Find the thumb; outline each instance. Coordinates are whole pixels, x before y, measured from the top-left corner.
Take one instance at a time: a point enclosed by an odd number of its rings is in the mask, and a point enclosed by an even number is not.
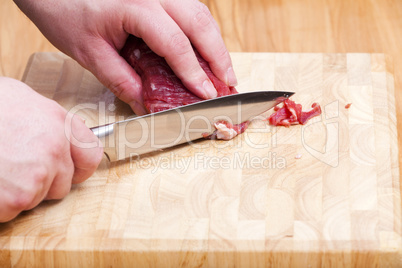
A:
[[[66,123],[70,120],[70,149],[71,157],[73,161],[74,165],[74,174],[72,179],[72,183],[79,183],[84,181],[90,177],[95,171],[99,164],[102,159],[103,153],[103,149],[102,145],[100,141],[93,133],[84,123],[82,119],[69,113],[67,116]]]
[[[91,55],[85,59],[84,67],[91,71],[98,79],[103,84],[108,88],[120,99],[130,105],[130,106],[137,115],[143,115],[147,113],[143,105],[142,90],[142,84],[140,76],[135,71],[118,53],[115,49],[105,42],[101,41],[97,48],[90,50]]]

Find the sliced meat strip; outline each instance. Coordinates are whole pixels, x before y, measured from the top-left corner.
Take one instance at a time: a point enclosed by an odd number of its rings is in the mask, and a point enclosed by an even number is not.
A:
[[[214,139],[228,140],[232,139],[246,130],[249,124],[249,121],[248,121],[238,124],[233,125],[227,121],[221,120],[216,122],[215,123],[214,125],[216,129],[212,134],[206,133],[204,133],[203,136],[205,139],[209,139],[216,140]]]
[[[311,109],[307,111],[302,111],[302,104],[297,104],[293,101],[287,98],[283,103],[283,107],[276,106],[274,109],[275,112],[269,116],[268,120],[271,125],[288,127],[295,124],[306,124],[308,120],[312,118],[321,114],[322,113],[320,105],[317,103],[313,103]]]

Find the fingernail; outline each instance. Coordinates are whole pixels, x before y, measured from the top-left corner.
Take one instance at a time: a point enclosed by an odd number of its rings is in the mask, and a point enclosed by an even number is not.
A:
[[[210,80],[206,80],[203,82],[203,86],[204,92],[207,98],[211,98],[210,99],[218,97],[217,96],[217,92],[214,86]]]
[[[237,83],[237,79],[233,69],[234,68],[230,67],[229,68],[226,73],[226,77],[227,85],[230,86],[235,86],[239,83]]]

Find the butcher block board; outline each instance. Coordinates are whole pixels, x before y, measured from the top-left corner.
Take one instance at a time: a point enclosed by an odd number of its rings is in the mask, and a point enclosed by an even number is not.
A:
[[[278,90],[295,91],[293,99],[307,108],[315,101],[322,106],[323,113],[302,126],[282,127],[271,127],[263,120],[270,112],[254,120],[245,133],[230,141],[215,141],[203,140],[115,163],[109,163],[105,157],[94,175],[84,183],[73,186],[70,194],[61,201],[44,202],[35,209],[23,213],[11,222],[0,225],[0,260],[3,267],[202,267],[402,267],[401,216],[401,205],[393,73],[391,60],[382,54],[297,54],[275,53],[231,53],[239,82],[238,91]],[[128,106],[118,100],[89,73],[68,57],[57,53],[37,53],[32,56],[22,80],[45,96],[55,100],[67,109],[84,117],[89,127],[134,116]],[[349,109],[344,108],[347,103],[353,104]]]

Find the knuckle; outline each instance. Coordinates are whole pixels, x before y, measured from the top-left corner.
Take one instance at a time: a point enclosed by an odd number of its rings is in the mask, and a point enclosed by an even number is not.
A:
[[[221,45],[216,51],[215,57],[221,61],[222,63],[222,61],[226,63],[228,60],[226,59],[230,59],[230,56],[228,51],[224,45]]]
[[[49,137],[48,142],[48,156],[50,157],[50,161],[59,160],[60,160],[64,159],[67,154],[69,153],[69,149],[71,140],[71,137],[67,137],[64,139],[58,139],[52,136],[53,137]],[[36,179],[36,176],[39,180],[40,178],[39,172],[35,177]]]
[[[201,3],[200,7],[196,13],[196,14],[194,17],[194,24],[196,28],[200,28],[202,29],[206,28],[211,25],[211,16],[209,10],[205,5]]]
[[[49,174],[48,170],[44,167],[36,167],[38,168],[34,168],[31,172],[31,185],[30,190],[25,191],[25,194],[29,196],[31,195],[35,196],[36,193],[42,190],[45,186],[47,182]]]
[[[192,48],[189,40],[185,35],[183,32],[179,32],[172,35],[170,43],[170,47],[174,49],[175,53],[174,54],[178,55],[178,56],[186,54],[191,51],[192,51]]]
[[[8,206],[10,211],[20,212],[26,209],[31,206],[33,199],[32,194],[30,194],[26,192],[22,193],[21,193],[13,197],[9,202]]]
[[[123,89],[125,88],[124,85],[126,83],[122,82],[118,82],[112,81],[107,86],[107,87],[115,96],[119,98],[123,95],[125,90]]]
[[[119,91],[121,90],[118,90],[117,86],[113,84],[107,84],[106,86],[116,97],[120,99],[121,92]]]
[[[62,199],[68,195],[70,193],[71,189],[70,187],[65,187],[61,189],[60,189],[58,193],[53,196],[52,199]]]
[[[45,169],[36,168],[32,170],[29,176],[29,181],[25,184],[19,186],[11,197],[9,198],[8,203],[9,210],[14,211],[18,211],[18,213],[31,207],[32,207],[34,201],[37,195],[37,193],[42,191],[46,183],[47,173]]]
[[[57,191],[52,190],[48,192],[47,196],[46,197],[47,200],[52,200],[61,199],[67,196],[70,191],[70,188],[68,187],[62,187],[64,188],[57,189]]]
[[[64,108],[60,106],[57,102],[53,100],[49,100],[48,105],[48,111],[51,116],[51,119],[55,121],[52,121],[57,124],[64,124],[66,120],[67,112]]]
[[[212,68],[220,68],[225,69],[225,70],[231,66],[231,62],[230,55],[228,51],[224,45],[219,45],[214,51],[212,55],[210,54],[204,56],[205,60],[207,60]]]
[[[133,88],[134,84],[133,83],[126,80],[122,81],[111,81],[107,86],[112,93],[117,97],[120,99],[124,100],[125,99],[124,96],[126,96],[128,92],[127,91],[131,89],[129,88]]]

